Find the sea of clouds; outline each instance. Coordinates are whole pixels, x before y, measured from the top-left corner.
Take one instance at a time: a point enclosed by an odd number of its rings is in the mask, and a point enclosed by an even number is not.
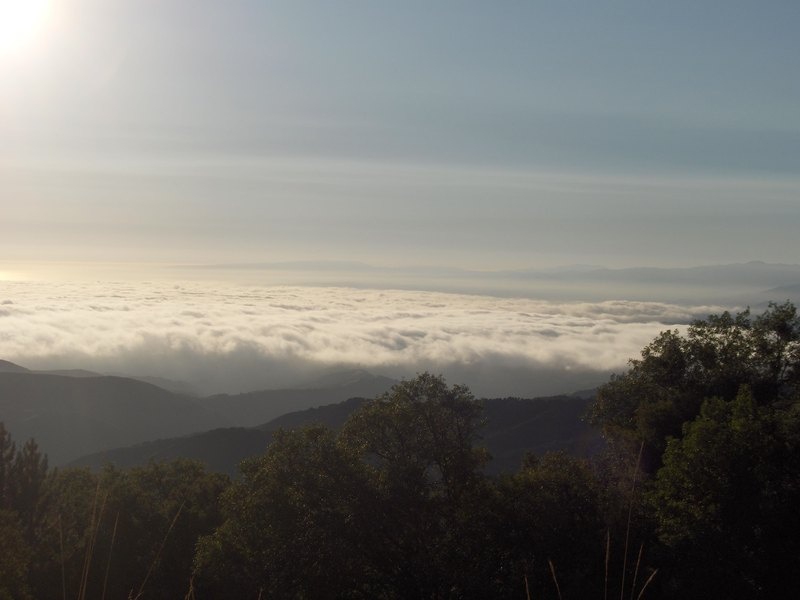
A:
[[[87,369],[105,373],[160,376],[190,382],[200,393],[233,392],[307,384],[322,373],[354,367],[393,377],[405,377],[424,370],[445,374],[452,383],[468,383],[478,395],[538,395],[572,391],[599,384],[618,371],[662,330],[675,328],[725,308],[716,306],[684,306],[663,303],[624,301],[555,303],[548,301],[433,292],[316,287],[262,287],[198,282],[180,283],[56,283],[31,281],[0,283],[0,357],[33,369]]]

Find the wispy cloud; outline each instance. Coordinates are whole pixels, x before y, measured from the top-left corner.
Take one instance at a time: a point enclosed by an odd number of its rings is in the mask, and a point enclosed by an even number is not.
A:
[[[715,306],[687,306],[643,302],[557,303],[534,300],[409,291],[336,288],[213,286],[207,283],[165,284],[98,283],[94,284],[26,282],[4,284],[0,289],[0,357],[34,368],[82,367],[101,371],[156,375],[189,380],[205,390],[232,391],[289,385],[322,369],[356,365],[398,377],[425,369],[441,371],[485,394],[517,394],[552,393],[555,385],[576,385],[605,379],[609,372],[622,369],[658,332],[722,309]]]

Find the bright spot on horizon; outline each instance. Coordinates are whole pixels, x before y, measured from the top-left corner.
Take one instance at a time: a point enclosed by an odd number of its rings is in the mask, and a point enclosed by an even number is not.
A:
[[[34,39],[44,23],[50,8],[51,0],[0,0],[0,55],[16,53]]]

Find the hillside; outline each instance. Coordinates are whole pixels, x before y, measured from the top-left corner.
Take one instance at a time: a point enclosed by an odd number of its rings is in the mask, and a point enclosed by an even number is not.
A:
[[[53,465],[63,464],[85,454],[116,446],[127,445],[158,437],[171,437],[209,429],[225,423],[225,419],[207,408],[199,406],[190,398],[175,394],[150,384],[122,377],[79,377],[21,372],[0,372],[0,419],[18,441],[34,437]]]
[[[353,396],[373,397],[388,390],[394,382],[388,378],[376,376],[361,370],[355,370],[332,373],[316,381],[307,389],[265,390],[236,395],[223,394],[199,399],[177,391],[173,381],[151,378],[152,384],[141,378],[106,376],[78,369],[48,372],[31,370],[8,361],[0,361],[0,420],[18,441],[34,437],[53,465],[65,464],[81,456],[156,440],[167,440],[193,433],[220,430],[211,444],[212,449],[221,446],[239,448],[224,464],[235,464],[253,449],[258,436],[251,431],[242,434],[243,438],[234,442],[219,442],[237,436],[235,427],[258,425],[299,409],[341,402]],[[168,450],[166,455],[175,456],[202,454],[205,448],[191,448],[191,441],[189,450]]]
[[[0,373],[26,373],[31,372],[26,368],[11,362],[4,360],[0,360]]]
[[[198,399],[131,378],[103,376],[77,370],[51,374],[32,371],[4,360],[0,364],[0,419],[18,441],[34,437],[53,465],[69,464],[98,467],[108,461],[126,467],[153,461],[186,458],[200,460],[214,470],[234,474],[241,459],[263,452],[276,429],[294,429],[317,422],[338,430],[364,399],[379,396],[396,382],[361,370],[335,372],[316,381],[307,389],[264,390],[236,395],[224,394]],[[587,397],[560,396],[547,398],[484,400],[486,423],[482,431],[483,441],[494,458],[488,470],[496,472],[516,469],[525,451],[540,453],[562,449],[579,456],[593,453],[599,445],[598,435],[580,420],[588,402]]]
[[[397,382],[386,377],[373,375],[363,370],[354,370],[334,374],[315,381],[313,387],[296,389],[264,390],[233,395],[221,394],[203,398],[197,400],[198,405],[225,418],[233,426],[251,427],[268,422],[287,413],[313,407],[342,402],[350,398],[358,397],[373,398],[389,390]]]
[[[589,403],[589,399],[571,396],[558,396],[532,399],[490,399],[484,401],[486,423],[481,431],[482,439],[479,444],[487,447],[493,459],[487,469],[490,473],[509,472],[516,470],[526,452],[541,453],[562,450],[577,456],[588,456],[596,452],[602,444],[599,434],[588,426],[582,419]],[[255,428],[225,428],[176,438],[164,439],[96,453],[72,461],[71,466],[87,466],[96,469],[109,462],[122,467],[141,465],[151,460],[161,461],[185,458],[201,461],[211,469],[234,475],[239,461],[250,456],[262,453],[271,440],[271,432],[281,429],[293,429],[312,424],[322,424],[335,429],[340,428],[346,420],[365,400],[358,398],[352,398],[344,402],[288,413]]]

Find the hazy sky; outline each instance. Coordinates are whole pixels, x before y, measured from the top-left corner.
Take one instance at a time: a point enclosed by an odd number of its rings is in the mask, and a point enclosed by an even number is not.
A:
[[[5,20],[0,39],[0,258],[6,261],[106,260],[184,262],[356,259],[390,265],[437,264],[481,269],[590,263],[610,265],[683,265],[751,260],[797,263],[800,218],[800,1],[707,2],[359,1],[55,0],[23,37]]]

